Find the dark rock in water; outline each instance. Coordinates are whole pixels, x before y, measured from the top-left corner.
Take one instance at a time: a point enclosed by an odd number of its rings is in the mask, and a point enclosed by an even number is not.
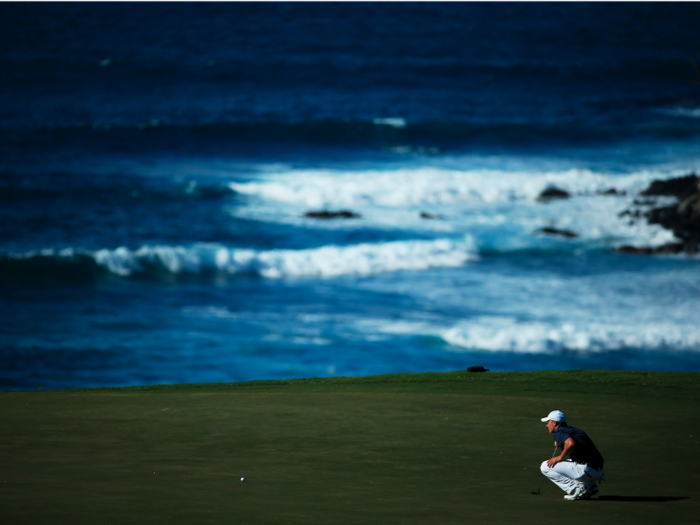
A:
[[[482,366],[471,366],[467,368],[468,373],[469,372],[486,372],[490,370],[488,369],[486,369]]]
[[[663,181],[656,180],[645,190],[640,194],[647,196],[666,196],[675,197],[680,201],[676,204],[657,207],[645,210],[631,209],[621,212],[618,216],[644,217],[649,224],[658,224],[664,228],[672,231],[679,242],[671,243],[655,248],[639,248],[628,246],[621,247],[617,250],[626,253],[655,254],[675,254],[679,253],[696,254],[700,249],[700,177],[694,174]],[[646,200],[642,201],[635,200],[634,205],[641,206],[654,205],[653,201]]]
[[[689,194],[677,205],[658,207],[647,212],[646,217],[650,224],[658,224],[667,229],[672,230],[674,234],[684,245],[697,247],[700,243],[700,186],[697,191]]]
[[[626,191],[619,191],[615,188],[610,188],[606,190],[601,190],[597,191],[597,194],[600,195],[623,196],[626,195]]]
[[[677,205],[673,205],[671,206],[667,206],[655,208],[648,211],[645,216],[650,224],[659,224],[665,228],[669,229],[673,229],[674,224],[677,219]]]
[[[666,180],[654,180],[648,188],[640,193],[640,195],[647,196],[674,196],[680,199],[683,199],[697,191],[697,186],[699,178],[695,173],[690,175]]]
[[[332,219],[339,218],[346,219],[361,218],[361,215],[352,212],[348,210],[330,211],[325,210],[323,211],[309,211],[304,214],[305,217],[320,219]]]
[[[565,199],[570,197],[569,193],[556,187],[551,186],[540,193],[537,199],[538,202],[547,202],[554,199]]]
[[[569,230],[558,229],[549,227],[545,227],[537,230],[532,233],[543,233],[552,235],[556,235],[563,236],[569,238],[573,238],[578,237],[578,234]]]
[[[440,220],[445,218],[442,215],[438,214],[433,214],[426,212],[421,212],[420,217],[424,219],[431,219]]]

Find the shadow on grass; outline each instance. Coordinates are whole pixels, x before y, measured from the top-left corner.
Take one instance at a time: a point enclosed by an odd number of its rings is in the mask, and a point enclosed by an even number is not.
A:
[[[660,496],[656,497],[640,496],[621,496],[611,495],[609,496],[601,496],[589,501],[606,501],[629,502],[662,502],[677,501],[686,499],[690,499],[687,497],[676,497]]]

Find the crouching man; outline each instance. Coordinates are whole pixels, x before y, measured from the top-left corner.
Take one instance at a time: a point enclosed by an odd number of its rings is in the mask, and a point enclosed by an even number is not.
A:
[[[583,430],[568,426],[565,415],[560,411],[554,410],[546,417],[540,420],[546,423],[550,433],[554,434],[555,446],[562,450],[561,454],[543,462],[541,466],[542,473],[568,494],[563,497],[569,500],[587,499],[599,492],[598,484],[603,481],[603,467],[604,459],[597,449],[593,442]]]

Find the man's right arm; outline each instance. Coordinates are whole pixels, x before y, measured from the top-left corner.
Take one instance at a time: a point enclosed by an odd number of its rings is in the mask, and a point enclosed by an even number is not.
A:
[[[573,449],[575,446],[575,441],[570,436],[564,443],[561,454],[558,456],[551,458],[547,463],[550,468],[554,467],[558,463],[567,459],[573,451]]]

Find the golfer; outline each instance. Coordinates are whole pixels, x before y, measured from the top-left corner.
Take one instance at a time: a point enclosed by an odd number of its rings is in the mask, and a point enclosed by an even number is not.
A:
[[[558,410],[554,410],[546,417],[540,420],[546,423],[550,433],[554,434],[555,444],[562,452],[559,456],[555,456],[541,464],[541,472],[554,483],[567,493],[563,498],[570,500],[588,499],[599,492],[598,484],[603,481],[603,467],[604,459],[597,449],[593,442],[583,430],[568,426],[564,413]]]

